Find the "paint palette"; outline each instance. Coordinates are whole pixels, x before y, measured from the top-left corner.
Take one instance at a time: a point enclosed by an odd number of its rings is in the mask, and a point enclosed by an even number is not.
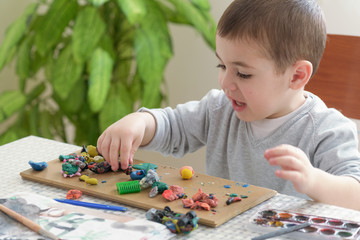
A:
[[[351,221],[333,218],[330,218],[287,211],[271,209],[266,209],[268,210],[263,210],[254,215],[250,220],[253,227],[260,228],[264,231],[264,227],[271,228],[285,228],[293,226],[299,224],[307,222],[311,224],[310,226],[288,234],[295,238],[297,237],[303,239],[303,238],[316,239],[351,239],[360,240],[360,223]]]

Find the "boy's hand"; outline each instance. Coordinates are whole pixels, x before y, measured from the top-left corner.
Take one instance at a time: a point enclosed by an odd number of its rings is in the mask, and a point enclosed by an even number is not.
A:
[[[302,193],[307,194],[312,191],[311,189],[315,180],[317,174],[315,168],[311,164],[308,158],[304,152],[300,149],[296,147],[289,145],[284,144],[271,149],[265,150],[264,157],[268,160],[269,164],[274,166],[277,165],[283,168],[275,171],[276,176],[293,182],[294,187],[298,192]]]
[[[121,168],[124,169],[128,168],[128,165],[133,163],[133,156],[140,145],[144,145],[151,141],[155,131],[153,128],[149,130],[149,123],[154,128],[155,121],[152,115],[148,113],[137,112],[128,115],[111,125],[102,133],[97,142],[97,147],[99,152],[111,165],[113,171],[117,171],[119,167],[119,152],[120,156]]]

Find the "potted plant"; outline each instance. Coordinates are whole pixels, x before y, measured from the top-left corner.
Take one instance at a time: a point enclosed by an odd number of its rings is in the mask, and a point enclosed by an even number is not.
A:
[[[6,125],[6,130],[0,134],[0,145],[28,135],[34,135],[69,142],[68,126],[73,126],[74,144],[95,144],[100,133],[112,123],[141,106],[158,107],[166,100],[166,94],[163,90],[165,66],[173,55],[169,24],[174,23],[187,25],[198,31],[209,46],[214,49],[215,24],[209,12],[210,6],[207,0],[57,0],[49,1],[41,0],[28,6],[24,12],[6,31],[5,37],[0,46],[0,70],[14,61],[20,89],[3,92],[0,96],[0,124]]]

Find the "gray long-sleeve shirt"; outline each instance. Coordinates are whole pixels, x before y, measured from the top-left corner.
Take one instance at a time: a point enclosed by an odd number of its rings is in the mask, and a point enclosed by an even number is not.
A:
[[[157,129],[153,139],[144,149],[158,151],[165,155],[171,154],[176,157],[180,157],[189,152],[194,152],[206,144],[206,174],[273,189],[281,193],[301,197],[307,196],[296,192],[291,182],[276,177],[274,173],[278,167],[270,166],[264,157],[265,150],[282,144],[288,144],[298,147],[304,151],[313,166],[335,175],[345,175],[353,177],[360,182],[360,154],[358,150],[358,142],[356,126],[353,122],[334,109],[330,109],[315,95],[308,93],[308,99],[297,113],[267,136],[256,140],[251,131],[250,123],[240,120],[236,115],[229,101],[221,90],[211,90],[201,101],[193,101],[178,105],[175,109],[169,107],[164,109],[140,109],[140,111],[148,111],[154,115],[157,123]]]

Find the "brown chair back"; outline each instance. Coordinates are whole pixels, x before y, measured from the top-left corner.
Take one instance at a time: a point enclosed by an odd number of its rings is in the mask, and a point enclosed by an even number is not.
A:
[[[360,37],[354,36],[337,35],[329,34],[324,54],[317,72],[305,87],[305,90],[309,91],[320,97],[327,105],[328,107],[335,108],[341,112],[346,116],[350,118],[360,119]]]

